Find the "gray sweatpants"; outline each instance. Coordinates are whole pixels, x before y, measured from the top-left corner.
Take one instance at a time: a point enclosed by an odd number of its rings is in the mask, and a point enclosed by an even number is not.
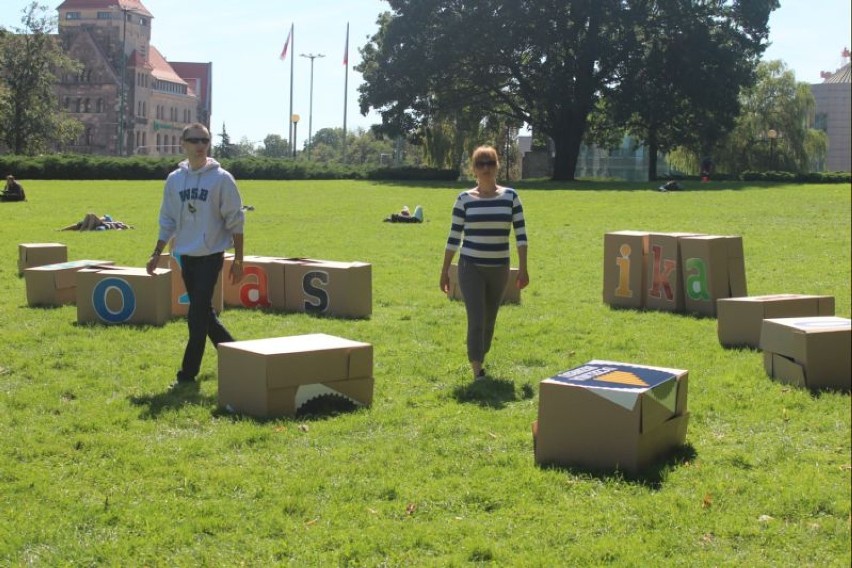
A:
[[[459,286],[464,299],[467,315],[467,352],[469,361],[483,361],[491,346],[497,315],[509,276],[509,265],[495,266],[478,265],[464,257],[460,257],[458,265]]]

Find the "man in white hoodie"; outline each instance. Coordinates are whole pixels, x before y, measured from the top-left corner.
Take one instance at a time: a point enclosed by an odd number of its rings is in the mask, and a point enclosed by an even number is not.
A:
[[[212,304],[213,292],[223,266],[224,250],[234,247],[234,256],[229,275],[232,282],[239,282],[243,275],[244,215],[241,198],[233,176],[208,155],[210,140],[209,130],[202,124],[194,123],[184,128],[181,139],[186,158],[166,179],[159,216],[159,234],[155,248],[146,265],[147,272],[152,275],[167,241],[174,239],[171,248],[172,254],[180,257],[183,278],[189,299],[189,306],[187,318],[189,336],[175,386],[193,384],[200,369],[207,337],[216,345],[235,340],[217,317]]]

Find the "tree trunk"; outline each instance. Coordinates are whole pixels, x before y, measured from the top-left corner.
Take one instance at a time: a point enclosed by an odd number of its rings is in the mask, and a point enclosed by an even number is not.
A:
[[[658,147],[657,132],[655,128],[651,128],[648,132],[648,139],[646,140],[646,144],[648,152],[648,181],[654,181],[658,179],[657,171],[658,155]]]
[[[552,180],[556,181],[574,181],[576,169],[583,133],[579,128],[563,129],[558,132],[552,137],[555,149]]]

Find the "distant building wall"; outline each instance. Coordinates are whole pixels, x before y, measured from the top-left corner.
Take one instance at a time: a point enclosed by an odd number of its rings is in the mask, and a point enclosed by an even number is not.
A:
[[[850,65],[847,64],[823,83],[810,85],[816,103],[814,128],[820,129],[826,132],[829,146],[825,165],[825,169],[829,171],[852,171],[852,82],[850,82]]]

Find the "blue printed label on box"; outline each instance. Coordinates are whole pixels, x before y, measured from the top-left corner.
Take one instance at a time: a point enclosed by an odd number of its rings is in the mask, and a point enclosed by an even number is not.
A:
[[[555,381],[587,387],[627,389],[637,391],[645,391],[661,384],[676,377],[676,375],[664,370],[613,363],[614,364],[594,364],[590,363],[561,373],[551,378]]]

